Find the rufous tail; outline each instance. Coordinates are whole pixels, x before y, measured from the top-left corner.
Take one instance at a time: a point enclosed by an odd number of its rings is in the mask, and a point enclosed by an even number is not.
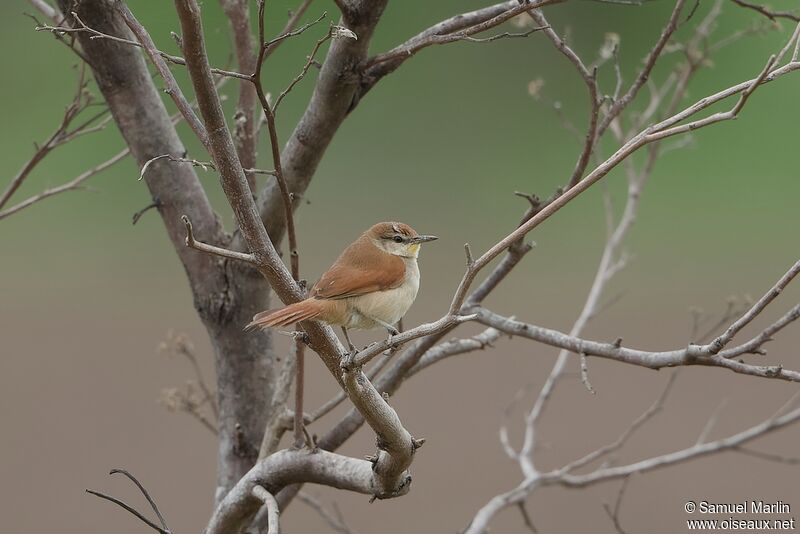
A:
[[[301,321],[312,319],[318,316],[322,313],[324,307],[324,303],[316,299],[306,299],[306,300],[292,304],[280,309],[263,311],[255,315],[252,320],[244,329],[248,331],[256,328],[279,327],[285,327]]]

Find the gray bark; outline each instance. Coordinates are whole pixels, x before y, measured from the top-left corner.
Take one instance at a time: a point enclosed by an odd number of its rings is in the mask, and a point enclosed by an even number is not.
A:
[[[192,166],[162,160],[150,165],[145,179],[172,242],[187,274],[197,311],[207,330],[214,350],[220,415],[218,467],[218,496],[230,489],[254,464],[257,459],[271,397],[275,364],[269,336],[262,333],[242,335],[242,326],[258,311],[268,306],[268,288],[257,271],[187,248],[184,243],[185,229],[179,217],[185,213],[192,220],[197,238],[210,243],[225,243],[228,238],[211,207]],[[140,50],[105,39],[89,39],[88,34],[78,34],[78,39],[89,60],[99,87],[123,136],[140,166],[153,157],[163,154],[182,155],[185,149],[175,131],[158,90],[154,84]],[[111,35],[132,39],[130,32],[116,11],[112,0],[82,0],[76,8],[70,0],[58,0],[65,13],[75,9],[88,26]]]

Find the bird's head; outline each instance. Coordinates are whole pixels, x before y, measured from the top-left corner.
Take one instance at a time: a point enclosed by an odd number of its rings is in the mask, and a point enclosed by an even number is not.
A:
[[[391,254],[408,258],[417,258],[421,243],[439,239],[435,236],[429,235],[420,235],[412,228],[404,223],[394,222],[383,222],[375,225],[366,232],[375,245],[381,249]]]

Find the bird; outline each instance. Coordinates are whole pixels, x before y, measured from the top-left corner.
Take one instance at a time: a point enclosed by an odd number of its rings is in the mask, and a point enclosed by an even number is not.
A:
[[[357,352],[349,337],[348,329],[368,329],[385,328],[391,336],[399,334],[396,325],[409,309],[417,296],[420,280],[420,275],[417,260],[422,243],[437,240],[436,236],[419,234],[407,224],[396,222],[381,222],[372,226],[346,248],[332,265],[312,288],[308,298],[279,309],[263,311],[255,315],[245,329],[250,330],[259,328],[284,327],[301,321],[314,320],[341,328],[351,353]]]

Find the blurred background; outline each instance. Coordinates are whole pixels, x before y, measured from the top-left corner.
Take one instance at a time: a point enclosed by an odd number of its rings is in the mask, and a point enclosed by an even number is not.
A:
[[[210,514],[216,465],[214,436],[189,416],[169,412],[157,401],[163,389],[182,385],[194,375],[186,363],[155,351],[170,329],[186,333],[195,343],[207,379],[214,380],[207,334],[195,315],[184,274],[153,210],[132,226],[131,216],[151,202],[134,162],[126,160],[88,182],[93,191],[66,192],[0,222],[0,509],[8,532],[143,531],[147,528],[118,508],[83,493],[93,487],[142,506],[142,499],[124,480],[106,476],[110,468],[123,467],[135,473],[156,498],[174,532],[199,532]],[[547,196],[570,174],[581,146],[554,111],[554,105],[582,131],[587,121],[585,89],[573,69],[541,34],[526,38],[426,48],[370,92],[335,137],[297,215],[302,272],[313,282],[347,243],[378,220],[399,220],[441,238],[421,253],[422,289],[404,324],[408,327],[440,317],[463,271],[463,243],[480,253],[511,230],[527,206],[514,190]],[[651,350],[681,347],[689,340],[692,308],[703,308],[712,325],[733,297],[759,296],[798,259],[798,140],[800,73],[759,88],[739,119],[697,131],[688,147],[668,152],[659,162],[642,198],[639,216],[625,247],[634,259],[607,287],[605,312],[590,323],[584,336]],[[505,408],[521,388],[526,393],[508,423],[514,440],[519,439],[523,419],[555,360],[555,349],[505,337],[486,350],[447,360],[407,382],[391,401],[412,433],[428,440],[413,464],[414,486],[408,497],[369,505],[367,497],[306,487],[330,508],[335,502],[357,532],[454,532],[466,526],[480,505],[522,480],[518,467],[503,454],[497,437]],[[620,169],[529,235],[538,245],[486,303],[491,309],[545,326],[569,331],[586,297],[604,244],[605,228],[602,193],[607,188],[619,212],[625,197],[625,174]],[[3,139],[0,149],[0,184],[5,185],[58,123],[77,83],[76,58],[46,32],[35,33],[27,1],[0,3]],[[729,452],[632,478],[619,517],[628,532],[679,532],[685,530],[683,503],[690,499],[727,503],[748,499],[783,500],[799,512],[798,468]],[[539,468],[557,467],[613,440],[654,401],[672,370],[658,372],[590,359],[591,396],[573,371],[562,381],[540,426]],[[623,463],[690,446],[722,403],[710,440],[738,432],[772,415],[797,389],[797,385],[736,375],[717,369],[689,368],[682,370],[665,408],[613,459]],[[627,85],[667,18],[673,2],[655,0],[638,7],[575,0],[548,10],[550,21],[589,62],[611,32],[619,34],[623,76]],[[539,532],[615,531],[602,505],[615,502],[619,481],[580,490],[543,489],[529,500],[529,511]],[[686,103],[757,75],[768,57],[783,46],[794,26],[784,21],[722,49],[695,79]],[[70,144],[48,156],[13,199],[18,200],[71,178],[122,149],[121,139],[113,126]],[[389,4],[371,47],[382,52],[447,16],[486,5],[475,0]],[[268,62],[264,77],[273,94],[288,84],[325,27],[321,25],[286,43]],[[128,3],[162,49],[175,52],[168,32],[179,28],[170,3],[132,0]],[[216,1],[205,0],[203,15],[213,64],[228,65],[231,51],[227,23]],[[800,369],[800,331],[795,325],[768,346],[767,362]],[[308,407],[318,406],[335,392],[335,383],[313,354],[308,360]],[[309,75],[282,104],[279,123],[284,141],[304,108],[314,83]],[[727,2],[712,41],[764,22],[761,16]],[[308,506],[296,501],[283,516],[286,532],[325,532],[328,528]],[[794,427],[760,439],[751,448],[786,455],[796,454],[800,428]],[[792,286],[745,335],[755,332],[798,301],[800,290]],[[229,229],[232,221],[214,172],[198,172]],[[278,32],[295,3],[279,0],[268,3],[268,29]],[[525,532],[518,510],[509,509],[493,522],[495,532]],[[342,451],[359,457],[374,451],[373,435],[363,429]],[[193,158],[208,159],[183,124],[180,130]],[[344,413],[346,405],[310,429],[320,435]],[[335,10],[332,2],[312,3],[307,20]],[[606,93],[613,89],[613,71],[606,67],[599,76]],[[653,75],[662,83],[676,52]],[[237,90],[230,82],[223,89],[231,109]],[[534,79],[545,82],[534,99],[527,88]],[[776,10],[797,7],[792,1],[774,1]],[[701,1],[695,18],[706,14],[712,2]],[[365,343],[382,335],[373,331],[357,338]],[[173,68],[189,94],[184,70]],[[262,138],[261,157],[268,168],[266,140]]]

